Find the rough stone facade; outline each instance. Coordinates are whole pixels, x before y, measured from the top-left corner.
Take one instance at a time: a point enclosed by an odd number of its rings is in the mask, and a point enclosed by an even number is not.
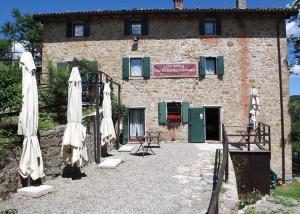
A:
[[[15,154],[8,158],[0,158],[0,201],[4,200],[8,197],[11,192],[16,192],[19,184],[20,180],[18,169],[20,157],[20,153],[19,149],[16,148],[13,152]]]
[[[221,122],[228,126],[241,126],[246,124],[249,112],[249,93],[252,86],[256,87],[260,95],[261,111],[258,120],[271,125],[272,137],[272,167],[276,172],[281,173],[280,113],[279,77],[277,45],[277,33],[276,28],[277,20],[280,19],[280,38],[283,81],[284,111],[286,141],[288,142],[290,131],[290,117],[288,111],[289,94],[288,87],[288,73],[286,60],[287,56],[287,44],[285,32],[285,23],[283,18],[275,15],[226,15],[220,16],[222,28],[222,36],[206,37],[199,35],[199,17],[195,15],[148,15],[149,27],[149,35],[139,37],[137,52],[131,50],[133,42],[132,36],[124,36],[124,17],[118,16],[89,17],[90,27],[90,36],[86,38],[66,38],[66,19],[50,19],[44,22],[43,64],[44,80],[47,80],[47,64],[50,60],[54,63],[71,60],[75,57],[98,61],[102,71],[110,75],[122,85],[122,101],[128,108],[139,107],[144,107],[146,118],[146,131],[151,129],[163,132],[162,137],[166,140],[175,139],[179,141],[188,142],[188,126],[184,125],[174,128],[158,124],[158,103],[162,101],[188,101],[193,107],[206,106],[221,106]],[[155,79],[151,78],[147,80],[136,78],[126,81],[122,80],[122,57],[150,57],[152,66],[155,63],[177,63],[184,62],[197,63],[200,56],[224,56],[225,64],[225,73],[222,79],[215,75],[208,75],[203,79],[192,78],[176,79]],[[291,146],[287,143],[286,148],[286,174],[290,176],[292,172],[291,153]]]

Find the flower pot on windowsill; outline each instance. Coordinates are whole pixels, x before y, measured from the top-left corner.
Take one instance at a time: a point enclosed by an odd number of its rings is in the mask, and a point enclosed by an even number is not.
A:
[[[167,117],[167,121],[170,123],[180,123],[181,121],[181,116],[179,115],[168,115]]]

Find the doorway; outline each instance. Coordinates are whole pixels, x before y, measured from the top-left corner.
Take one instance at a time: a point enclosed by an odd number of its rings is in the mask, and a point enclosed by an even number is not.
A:
[[[145,135],[145,109],[140,109],[137,108],[133,109],[129,109],[129,135],[130,139],[134,139],[138,137],[141,137]]]
[[[205,126],[206,140],[219,141],[220,139],[220,108],[216,107],[206,107],[205,110]]]

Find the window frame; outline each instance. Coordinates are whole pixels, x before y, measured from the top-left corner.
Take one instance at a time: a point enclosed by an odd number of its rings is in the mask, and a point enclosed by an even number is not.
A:
[[[203,30],[204,36],[216,36],[217,34],[217,20],[215,19],[204,19],[203,24]],[[213,33],[208,33],[207,34],[205,25],[208,23],[213,23]]]
[[[86,28],[85,30],[86,27],[84,23],[73,23],[72,26],[72,37],[78,38],[79,37],[85,37],[85,32]],[[82,34],[83,35],[76,35],[76,27],[79,27],[77,26],[82,26],[83,29]]]
[[[142,35],[142,30],[143,32],[142,27],[143,29],[142,22],[142,21],[130,21],[130,35],[134,36],[138,36]],[[133,25],[135,24],[139,24],[140,26],[140,33],[138,34],[133,33]]]
[[[182,123],[183,111],[183,106],[181,101],[166,101],[166,111],[167,123]],[[180,107],[177,108],[180,108],[180,113],[180,117],[181,117],[179,122],[171,121],[168,120],[168,116],[170,115],[169,113],[169,107],[168,105],[172,103],[176,104],[180,104]],[[176,115],[174,114],[170,114],[172,115]],[[177,115],[179,115],[179,114],[176,114]]]
[[[133,57],[129,58],[129,69],[130,67],[129,73],[130,71],[129,76],[132,78],[140,78],[144,76],[143,73],[144,72],[143,69],[143,57]],[[137,76],[138,75],[132,75],[132,60],[140,60],[141,62],[141,75]]]
[[[205,75],[217,75],[217,57],[205,57]],[[208,73],[207,70],[207,60],[214,60],[214,73]]]

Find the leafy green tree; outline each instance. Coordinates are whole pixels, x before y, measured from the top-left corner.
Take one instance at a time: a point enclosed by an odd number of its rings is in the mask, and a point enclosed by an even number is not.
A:
[[[7,53],[11,51],[11,44],[12,44],[10,40],[8,39],[0,39],[0,61],[1,59],[4,60],[11,58],[10,57]]]
[[[13,9],[12,12],[12,16],[14,19],[13,23],[9,21],[3,24],[1,27],[0,33],[1,33],[8,39],[21,43],[27,51],[31,52],[34,57],[36,60],[40,60],[41,55],[42,41],[42,24],[34,19],[32,15],[28,14],[21,15],[18,9]]]
[[[293,74],[295,75],[299,74],[300,58],[300,21],[299,16],[294,16],[296,17],[292,17],[288,20],[287,31],[287,35],[289,50],[289,56],[290,54],[289,61],[289,75]],[[291,6],[290,7],[294,9],[300,9],[300,0],[294,0]]]
[[[22,76],[21,72],[18,67],[18,65],[6,65],[2,63],[0,63],[0,112],[4,112],[10,110],[19,110],[21,106],[22,96]]]
[[[291,141],[293,146],[293,150],[296,151],[300,152],[300,96],[292,96],[290,99],[289,111],[290,111],[292,126],[291,137]]]

